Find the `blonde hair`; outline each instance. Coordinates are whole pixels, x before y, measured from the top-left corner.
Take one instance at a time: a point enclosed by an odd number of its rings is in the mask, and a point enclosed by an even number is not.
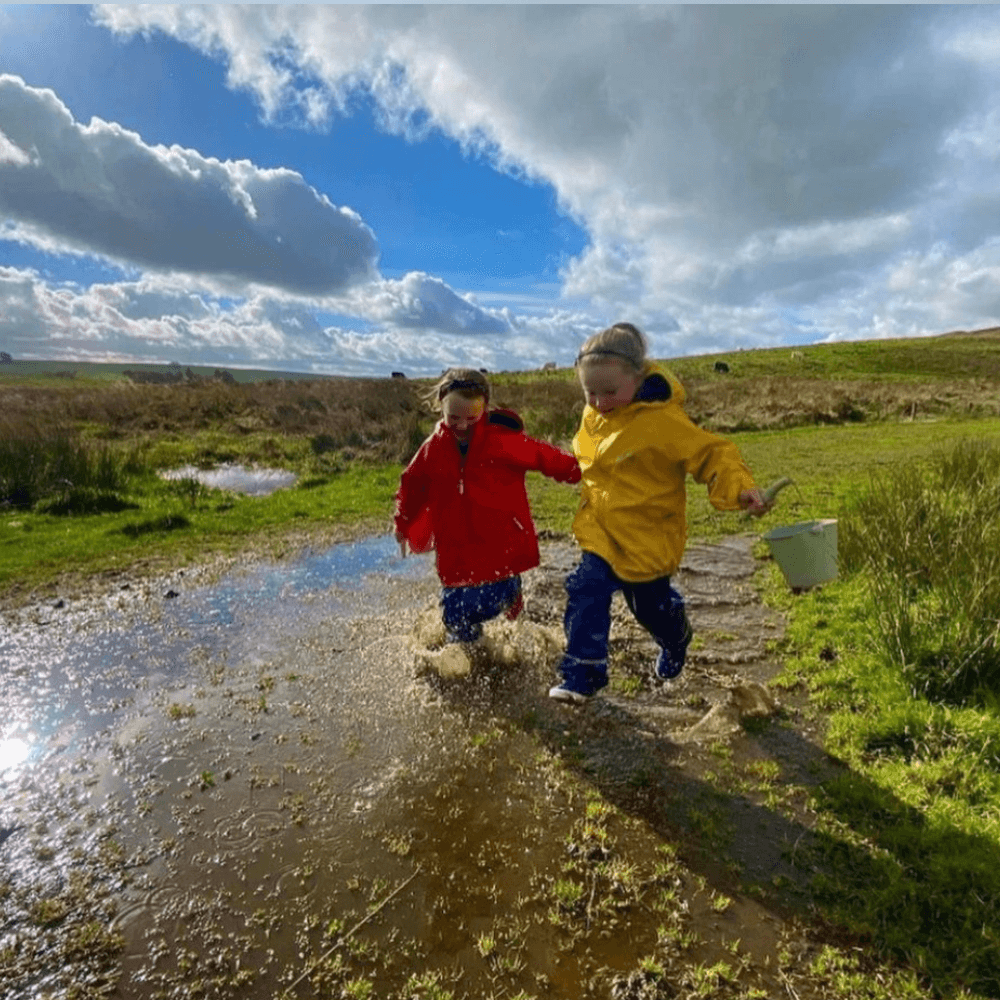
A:
[[[642,332],[631,323],[620,322],[588,338],[581,348],[575,363],[577,367],[587,358],[602,359],[618,359],[624,361],[636,372],[641,371],[645,365],[647,350],[647,341]]]
[[[476,369],[466,368],[452,368],[445,371],[437,382],[425,395],[425,401],[432,410],[440,413],[442,400],[454,391],[467,400],[482,398],[488,407],[490,396],[490,385],[484,374]]]

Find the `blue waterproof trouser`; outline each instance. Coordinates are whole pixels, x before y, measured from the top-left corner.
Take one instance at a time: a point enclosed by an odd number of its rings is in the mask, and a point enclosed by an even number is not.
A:
[[[608,645],[611,621],[610,610],[613,593],[621,589],[629,608],[640,624],[649,632],[660,647],[669,651],[675,661],[679,658],[681,666],[690,635],[683,598],[666,577],[643,583],[630,583],[619,579],[605,560],[590,552],[584,552],[580,563],[568,576],[564,583],[569,597],[565,614],[566,651],[560,666],[565,686],[588,696],[607,685]]]
[[[480,638],[483,630],[482,623],[496,617],[513,607],[521,595],[521,577],[516,575],[506,579],[478,586],[456,587],[444,587],[441,600],[443,620],[447,631],[446,642],[474,642]]]

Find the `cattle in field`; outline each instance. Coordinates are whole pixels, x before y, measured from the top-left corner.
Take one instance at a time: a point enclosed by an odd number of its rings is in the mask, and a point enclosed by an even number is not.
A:
[[[405,379],[406,377],[403,372],[393,371],[390,376],[394,379]]]
[[[714,370],[718,373],[728,373],[730,370],[729,365],[725,362],[721,361],[717,361],[714,365]]]
[[[553,361],[547,361],[542,367],[542,371],[553,371],[557,369],[557,364]]]

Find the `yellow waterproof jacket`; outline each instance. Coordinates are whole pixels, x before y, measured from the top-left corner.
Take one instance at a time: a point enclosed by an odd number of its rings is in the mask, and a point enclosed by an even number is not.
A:
[[[671,372],[647,363],[642,383],[633,402],[604,415],[588,405],[583,412],[580,428],[572,444],[582,472],[582,495],[572,529],[582,549],[604,558],[618,577],[626,582],[643,582],[674,574],[681,560],[687,538],[685,481],[687,474],[708,487],[710,503],[719,510],[739,510],[739,492],[755,487],[752,475],[734,444],[693,424],[683,409],[685,390]]]

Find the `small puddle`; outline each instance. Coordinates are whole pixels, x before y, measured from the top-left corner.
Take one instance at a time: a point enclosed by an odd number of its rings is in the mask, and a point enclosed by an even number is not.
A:
[[[177,469],[160,472],[161,477],[168,480],[195,480],[209,488],[227,490],[253,496],[267,496],[279,489],[290,487],[297,481],[297,474],[284,470],[261,468],[247,468],[241,465],[227,463],[213,469],[204,470],[194,466],[185,466]]]

